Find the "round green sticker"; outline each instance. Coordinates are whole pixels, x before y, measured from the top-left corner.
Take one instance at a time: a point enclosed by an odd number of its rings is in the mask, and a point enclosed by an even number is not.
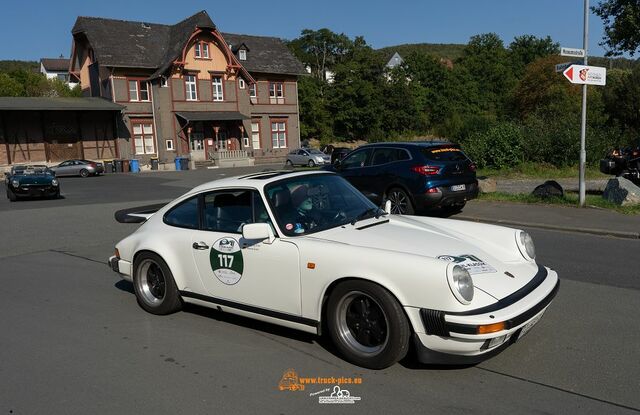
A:
[[[221,282],[227,285],[231,285],[235,284],[241,279],[244,266],[242,253],[238,241],[232,238],[226,238],[218,239],[213,245],[210,251],[210,262],[213,273]]]

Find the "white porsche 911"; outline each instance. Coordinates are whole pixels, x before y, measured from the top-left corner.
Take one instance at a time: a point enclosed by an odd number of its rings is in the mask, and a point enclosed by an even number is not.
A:
[[[405,356],[413,340],[419,361],[426,363],[473,364],[494,355],[526,334],[541,317],[560,288],[557,273],[536,263],[534,245],[529,235],[521,230],[449,219],[390,215],[373,204],[349,183],[331,172],[277,172],[259,173],[210,182],[192,190],[163,207],[134,209],[115,213],[120,222],[143,222],[135,232],[118,243],[109,263],[112,269],[133,283],[139,306],[153,314],[168,314],[179,310],[185,301],[321,335],[324,329],[347,361],[369,368],[386,368]]]

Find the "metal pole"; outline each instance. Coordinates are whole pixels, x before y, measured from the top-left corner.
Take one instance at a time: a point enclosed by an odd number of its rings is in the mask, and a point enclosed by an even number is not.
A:
[[[579,206],[584,208],[585,204],[586,185],[585,180],[586,156],[586,135],[587,85],[584,83],[582,93],[582,103],[581,126],[580,152],[579,171]],[[584,15],[583,38],[584,60],[584,66],[588,65],[588,28],[589,6],[589,0],[584,0]]]

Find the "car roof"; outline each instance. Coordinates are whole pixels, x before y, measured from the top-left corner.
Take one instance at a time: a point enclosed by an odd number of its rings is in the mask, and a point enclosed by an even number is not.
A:
[[[442,141],[424,141],[402,142],[388,142],[370,143],[362,145],[360,148],[377,147],[387,147],[420,148],[428,148],[442,146],[453,146],[458,147],[458,145],[450,142],[451,141]]]
[[[217,188],[240,187],[252,187],[260,190],[270,183],[283,179],[308,175],[318,175],[325,174],[336,175],[332,172],[315,170],[311,171],[277,170],[270,170],[261,172],[225,178],[211,181],[198,186],[187,192],[190,194],[208,190],[213,190]]]

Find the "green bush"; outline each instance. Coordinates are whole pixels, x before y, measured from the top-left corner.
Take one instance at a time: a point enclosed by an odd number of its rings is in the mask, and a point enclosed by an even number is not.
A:
[[[481,168],[487,167],[499,169],[516,166],[523,161],[523,151],[522,146],[523,138],[521,128],[516,124],[509,122],[502,122],[484,131],[471,133],[467,139],[462,144],[465,151],[474,162]]]

